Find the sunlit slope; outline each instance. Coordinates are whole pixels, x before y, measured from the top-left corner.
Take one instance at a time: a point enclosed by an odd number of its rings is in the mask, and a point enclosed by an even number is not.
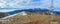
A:
[[[23,16],[19,14],[13,17],[6,19],[7,20],[3,23],[6,24],[51,24],[51,22],[58,22],[59,23],[60,22],[60,18],[57,16],[52,15],[50,16],[48,15],[44,15],[37,13],[33,13],[33,14],[31,13],[27,13],[29,15],[24,16]],[[55,19],[51,20],[51,16],[53,16],[55,17],[53,18]],[[32,16],[30,15],[31,14],[32,14],[33,15]]]

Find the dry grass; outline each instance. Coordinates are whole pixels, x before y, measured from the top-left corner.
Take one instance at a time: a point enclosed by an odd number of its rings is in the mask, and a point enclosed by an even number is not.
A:
[[[5,24],[53,24],[54,21],[55,22],[59,22],[57,24],[60,22],[60,18],[56,16],[55,18],[54,16],[54,20],[49,20],[51,19],[50,16],[46,15],[42,15],[38,13],[36,13],[31,16],[29,15],[25,16],[17,15],[14,17],[10,17],[12,18],[6,19],[7,20],[3,23]],[[30,14],[29,12],[28,14]],[[51,22],[52,22],[52,23],[51,23]]]

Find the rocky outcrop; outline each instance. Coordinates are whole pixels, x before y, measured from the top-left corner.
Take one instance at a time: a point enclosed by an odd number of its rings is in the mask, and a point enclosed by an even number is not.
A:
[[[1,13],[0,11],[0,18],[2,18],[6,16],[7,16],[9,15],[5,13]]]

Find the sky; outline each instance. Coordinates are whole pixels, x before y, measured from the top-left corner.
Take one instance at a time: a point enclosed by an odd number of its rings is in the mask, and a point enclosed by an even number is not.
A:
[[[31,9],[36,8],[40,8],[45,9],[49,9],[51,5],[51,0],[0,0],[0,8],[17,8],[24,9],[28,9],[33,8]],[[53,3],[54,8],[56,11],[60,11],[59,8],[60,10],[60,0],[53,0],[54,5]],[[9,9],[9,11],[10,11],[10,10]]]
[[[3,8],[24,8],[22,9],[29,8],[36,8],[40,7],[45,8],[50,6],[49,3],[50,5],[50,0],[0,0],[0,7]]]

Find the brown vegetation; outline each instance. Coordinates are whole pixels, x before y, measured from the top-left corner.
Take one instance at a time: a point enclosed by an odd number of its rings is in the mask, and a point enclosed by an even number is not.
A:
[[[3,23],[6,24],[54,24],[54,22],[58,24],[60,22],[60,18],[56,16],[55,15],[53,20],[51,20],[51,17],[47,15],[42,15],[39,13],[34,13],[31,17],[29,14],[30,14],[32,13],[27,13],[28,15],[26,16],[22,16],[19,14],[14,17],[13,17],[6,19],[7,20]]]

